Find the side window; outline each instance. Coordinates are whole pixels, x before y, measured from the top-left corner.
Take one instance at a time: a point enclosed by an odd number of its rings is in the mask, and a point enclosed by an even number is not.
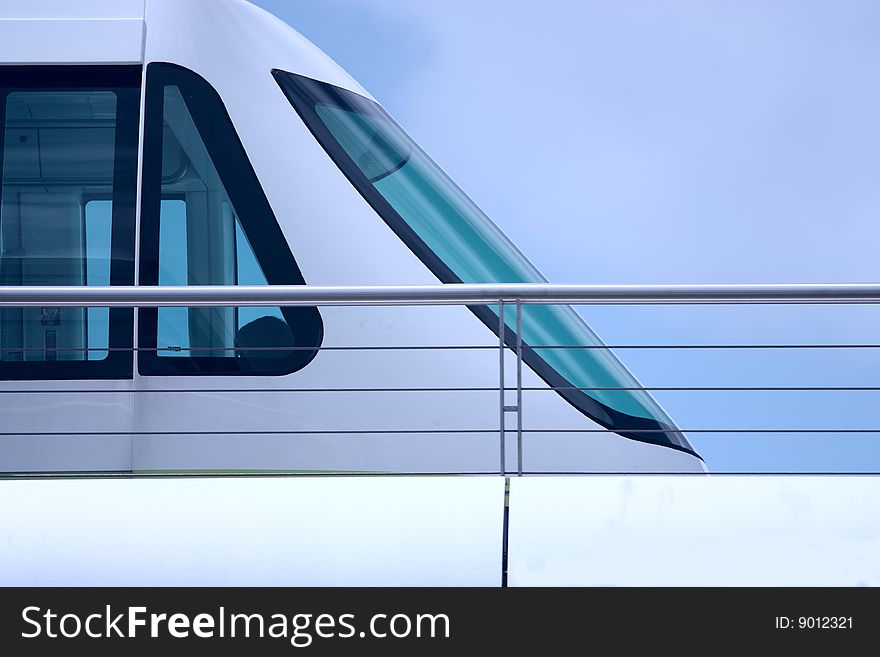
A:
[[[218,94],[200,76],[171,64],[153,64],[148,67],[143,194],[140,285],[240,285],[301,284],[305,283]],[[287,374],[305,366],[315,355],[322,339],[322,324],[317,308],[196,307],[141,309],[139,368],[140,374],[271,375]]]
[[[134,240],[138,121],[141,68],[136,66],[33,67],[0,67],[0,164],[0,284],[19,286],[133,285],[134,281]],[[130,378],[132,374],[132,309],[44,307],[0,309],[0,379],[31,379]]]

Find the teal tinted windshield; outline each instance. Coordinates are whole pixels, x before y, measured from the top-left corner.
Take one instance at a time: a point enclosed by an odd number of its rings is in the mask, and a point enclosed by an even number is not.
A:
[[[542,283],[547,281],[494,224],[377,104],[353,93],[303,77],[278,71],[274,74],[290,100],[333,159],[377,211],[444,283]],[[640,384],[570,306],[522,306],[522,341],[526,346],[525,361],[574,405],[601,424],[633,439],[669,445],[692,453],[690,445],[651,396],[640,388]],[[495,331],[499,324],[497,307],[481,307],[477,313]],[[511,332],[515,330],[515,313],[505,313],[505,321]]]

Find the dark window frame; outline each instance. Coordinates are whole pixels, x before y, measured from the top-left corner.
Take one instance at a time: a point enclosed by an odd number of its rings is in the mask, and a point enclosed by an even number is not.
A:
[[[178,87],[197,130],[228,195],[241,227],[251,246],[269,285],[305,285],[305,281],[220,96],[206,80],[194,72],[175,64],[156,62],[148,65],[146,77],[140,247],[140,285],[158,285],[162,153],[165,86]],[[161,357],[157,350],[158,311],[155,307],[139,309],[139,330],[138,373],[144,376],[284,376],[300,370],[314,359],[323,341],[323,323],[317,307],[282,307],[280,311],[295,337],[297,346],[287,356],[264,363],[236,357],[215,356]]]
[[[70,92],[83,91],[110,91],[116,94],[116,113],[114,171],[112,194],[110,286],[134,285],[137,178],[140,101],[142,65],[0,65],[0,202],[2,202],[2,177],[5,143],[7,98],[10,93],[22,91]],[[133,310],[129,308],[111,308],[109,312],[108,356],[100,360],[64,361],[0,361],[0,380],[100,380],[133,378]]]

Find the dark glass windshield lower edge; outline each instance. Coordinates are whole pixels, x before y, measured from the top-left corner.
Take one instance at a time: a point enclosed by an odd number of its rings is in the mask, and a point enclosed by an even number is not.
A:
[[[435,276],[444,284],[460,284],[461,280],[415,232],[373,186],[331,134],[315,111],[315,103],[327,100],[342,108],[369,113],[379,113],[390,121],[394,121],[376,103],[353,92],[316,80],[278,69],[273,69],[272,74],[297,113],[310,131],[340,170],[389,227]],[[523,342],[523,361],[546,383],[577,410],[604,428],[628,439],[669,448],[688,454],[702,460],[679,429],[652,419],[632,416],[609,407],[579,390],[548,364],[534,349]],[[467,306],[497,337],[499,331],[498,316],[487,306]],[[516,332],[505,325],[504,343],[512,348],[516,343]]]

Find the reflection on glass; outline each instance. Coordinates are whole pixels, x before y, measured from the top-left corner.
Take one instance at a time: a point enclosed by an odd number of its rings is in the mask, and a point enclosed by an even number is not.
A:
[[[116,94],[111,91],[23,91],[10,93],[6,96],[0,224],[0,285],[73,286],[110,284],[112,202],[116,132]],[[0,311],[0,359],[7,361],[93,361],[107,359],[109,342],[109,310],[105,308],[42,308],[5,308]]]

